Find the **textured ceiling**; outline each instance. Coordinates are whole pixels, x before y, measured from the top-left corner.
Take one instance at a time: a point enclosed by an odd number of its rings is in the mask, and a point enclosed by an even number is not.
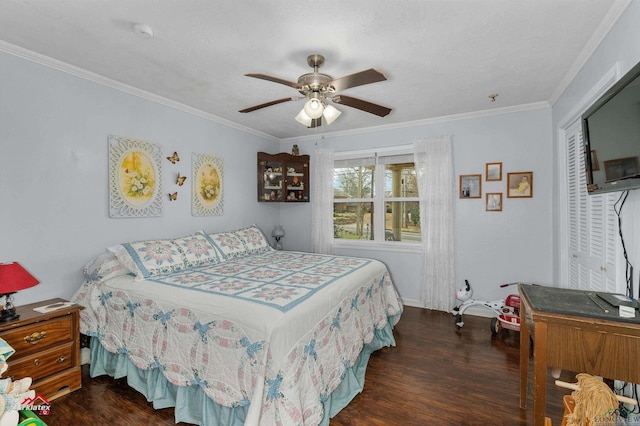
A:
[[[554,101],[629,1],[625,0],[505,0],[446,1],[418,0],[233,1],[191,0],[0,0],[0,49],[13,53],[36,52],[33,57],[47,64],[49,57],[63,70],[67,64],[114,81],[132,91],[167,99],[169,104],[180,104],[225,121],[282,139],[405,123],[450,115]],[[305,60],[312,53],[324,54],[326,61],[320,71],[336,78],[373,67],[383,72],[389,80],[344,90],[344,94],[387,106],[394,110],[384,119],[349,107],[336,105],[343,113],[333,124],[309,130],[294,120],[304,101],[288,102],[241,115],[238,110],[265,102],[299,94],[294,88],[243,76],[247,73],[263,73],[295,82],[300,75],[311,71]],[[155,32],[152,39],[142,38],[132,30],[135,23],[145,23]],[[488,95],[499,93],[494,103]]]

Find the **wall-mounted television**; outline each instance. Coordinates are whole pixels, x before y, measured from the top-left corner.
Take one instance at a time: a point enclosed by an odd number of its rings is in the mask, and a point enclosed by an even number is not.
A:
[[[582,116],[582,123],[587,184],[587,192],[591,194],[640,188],[640,63],[638,63],[591,106]]]

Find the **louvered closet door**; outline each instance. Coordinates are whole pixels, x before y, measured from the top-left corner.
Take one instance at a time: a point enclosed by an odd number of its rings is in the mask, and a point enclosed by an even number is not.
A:
[[[623,292],[623,288],[616,288],[616,270],[615,261],[618,248],[617,236],[618,232],[617,216],[614,211],[614,204],[619,197],[619,193],[613,193],[594,195],[588,195],[586,188],[586,177],[583,150],[582,132],[578,121],[567,130],[566,137],[567,156],[568,224],[569,236],[568,240],[569,258],[569,288],[598,291]]]

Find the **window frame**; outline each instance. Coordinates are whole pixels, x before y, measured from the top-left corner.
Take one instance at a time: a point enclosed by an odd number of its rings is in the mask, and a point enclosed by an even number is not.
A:
[[[343,160],[350,160],[374,158],[373,190],[373,198],[353,198],[345,199],[333,198],[333,203],[355,203],[360,202],[373,203],[374,219],[373,218],[374,240],[362,240],[344,239],[332,237],[333,248],[363,249],[402,252],[421,252],[423,248],[422,241],[411,242],[403,241],[385,241],[385,214],[378,211],[386,212],[386,203],[398,201],[403,202],[420,202],[420,197],[386,197],[385,190],[385,176],[386,170],[385,163],[380,163],[379,158],[414,154],[412,146],[402,146],[376,149],[344,152],[338,152],[334,154],[334,174],[335,172],[335,162]]]

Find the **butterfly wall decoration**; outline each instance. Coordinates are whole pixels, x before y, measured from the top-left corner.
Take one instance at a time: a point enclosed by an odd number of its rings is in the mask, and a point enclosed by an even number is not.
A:
[[[177,194],[179,193],[175,192],[174,193],[170,193],[168,194],[169,198],[170,201],[174,201],[177,200]]]
[[[176,162],[180,161],[180,159],[177,152],[174,152],[172,156],[168,157],[166,157],[172,164],[176,164]]]
[[[178,175],[176,183],[179,185],[177,186],[183,186],[183,185],[187,178],[186,176],[180,176],[179,172]]]

